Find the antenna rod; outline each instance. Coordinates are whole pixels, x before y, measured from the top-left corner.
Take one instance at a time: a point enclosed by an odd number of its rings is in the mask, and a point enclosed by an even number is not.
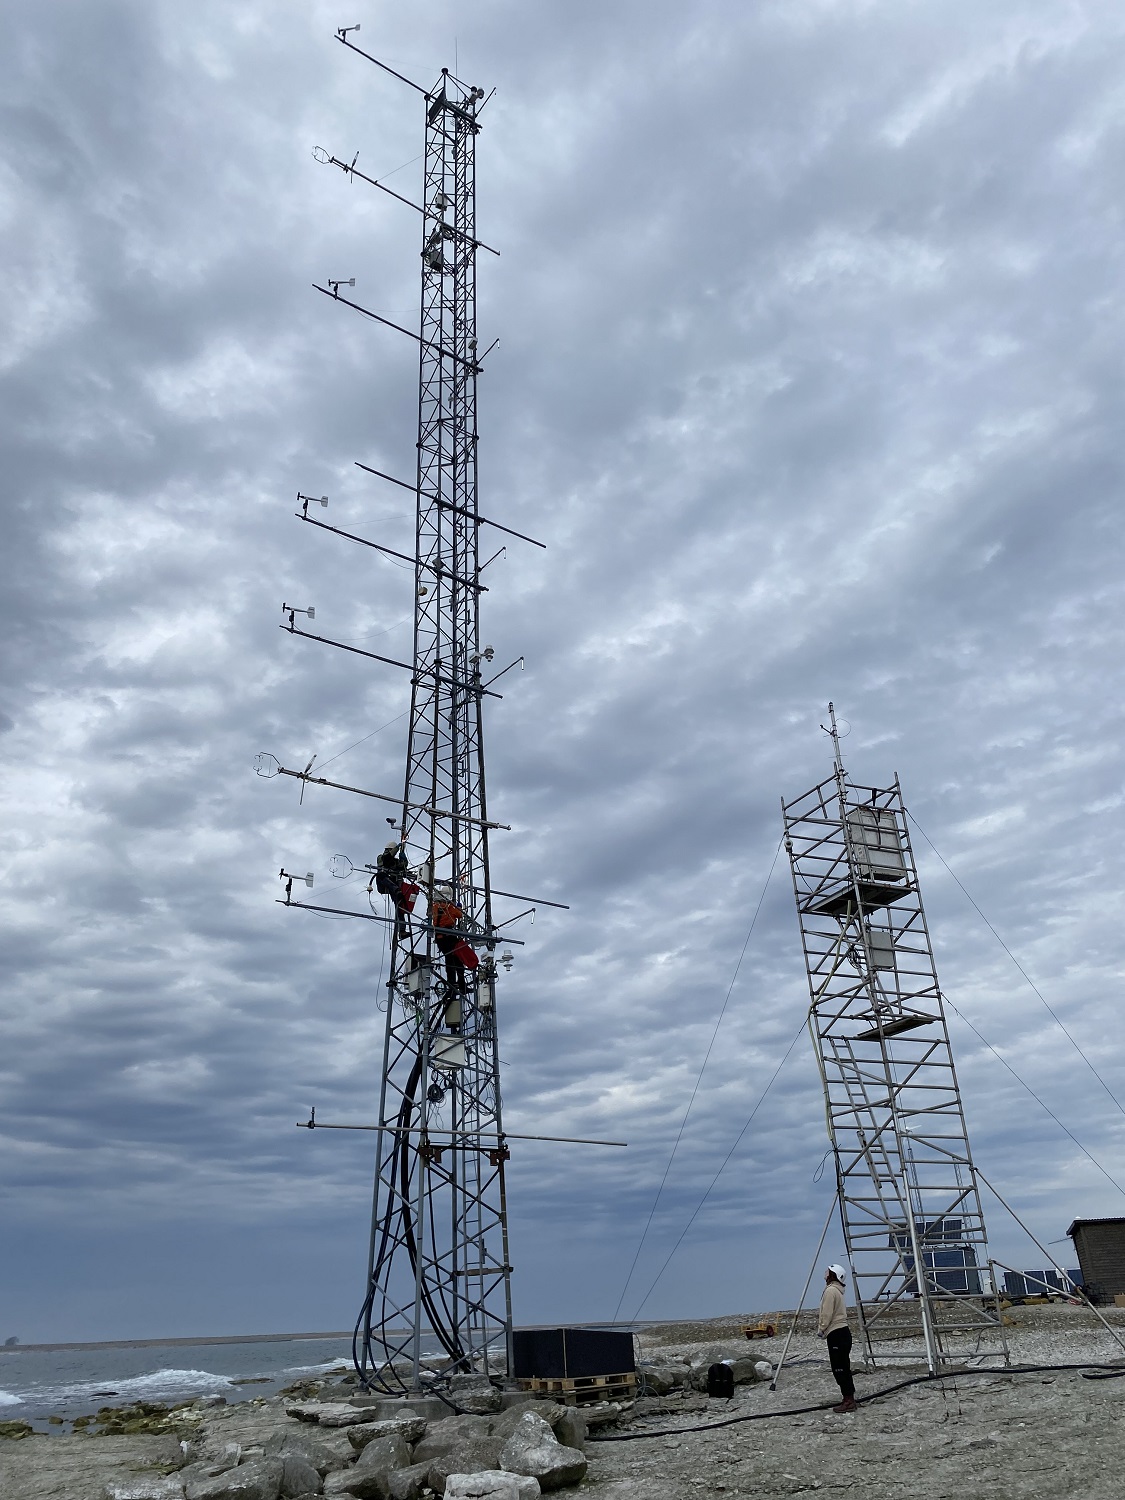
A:
[[[355,165],[355,161],[346,163],[325,152],[322,157],[316,157],[316,151],[313,156],[324,164],[336,165],[348,175],[357,177],[383,191],[404,205],[423,215],[427,215],[427,209],[389,188],[383,183],[360,171]],[[499,251],[479,240],[469,238],[453,226],[447,226],[451,235],[464,240],[474,248],[482,248],[497,256],[501,255]],[[318,152],[324,148],[315,148]]]
[[[425,338],[381,315],[339,294],[338,290],[334,291],[314,283],[314,288],[332,299],[348,306],[368,317],[402,333],[424,347],[431,348],[441,356],[452,360],[472,370],[474,374],[480,372],[480,365],[435,342]]]
[[[401,797],[378,793],[335,782],[322,777],[313,776],[308,772],[299,772],[279,766],[275,774],[289,777],[309,784],[322,785],[330,788],[343,790],[375,800],[380,800],[410,810],[422,812],[434,818],[451,819],[459,823],[467,823],[484,828],[511,831],[511,826],[409,801],[405,802]]]
[[[408,664],[306,631],[292,625],[283,624],[278,627],[288,633],[324,643],[336,648],[409,671],[415,671],[416,668]],[[471,695],[479,692],[499,700],[502,696],[473,682],[448,676],[437,672],[435,668],[417,668],[429,676],[435,676],[437,681],[454,686]]]
[[[345,1130],[388,1133],[398,1135],[412,1135],[419,1134],[452,1139],[495,1140],[501,1145],[508,1140],[540,1141],[626,1148],[629,1143],[607,1140],[510,1133],[506,1131],[497,1137],[469,1131],[450,1131],[428,1127],[406,1127],[398,1125],[371,1125],[329,1124],[311,1118],[306,1122],[296,1122],[296,1128]]]
[[[828,704],[830,727],[828,731],[832,740],[834,749],[834,765],[837,776],[842,777],[844,773],[838,730],[833,701]]]
[[[435,565],[425,560],[420,560],[370,540],[323,522],[300,512],[294,512],[296,517],[308,523],[365,546],[401,560],[415,567],[420,567],[438,577],[449,576],[464,587],[476,589],[488,593],[488,587],[470,578],[448,572],[439,564]]]
[[[428,99],[431,97],[430,93],[424,88],[377,59],[347,40],[346,36],[337,32],[336,39],[351,50],[355,51],[378,67],[406,84]]]
[[[343,917],[352,917],[379,922],[389,925],[395,923],[395,918],[381,916],[375,913],[369,913],[312,904],[288,898],[277,898],[274,904],[280,904],[290,907],[336,915]],[[488,942],[494,940],[483,934],[460,929],[443,929],[442,933]],[[503,941],[505,945],[526,946],[524,941],[505,935]],[[419,931],[432,933],[436,930],[433,925],[422,922],[418,924]]]
[[[451,511],[468,518],[479,524],[490,526],[545,550],[546,544],[478,514],[473,513],[439,497],[433,497],[435,503],[443,509]],[[355,466],[408,490],[412,493],[416,493],[416,486],[395,478],[359,461],[355,461]]]

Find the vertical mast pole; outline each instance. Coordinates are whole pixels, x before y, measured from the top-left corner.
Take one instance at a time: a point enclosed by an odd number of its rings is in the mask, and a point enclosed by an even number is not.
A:
[[[399,837],[420,889],[418,912],[406,915],[393,935],[379,1123],[393,1131],[376,1167],[367,1309],[357,1367],[366,1384],[389,1390],[417,1389],[426,1377],[425,1356],[435,1352],[452,1372],[508,1369],[511,1313],[495,1002],[496,966],[489,865],[479,618],[480,584],[477,397],[475,147],[480,90],[463,85],[446,70],[425,99],[426,117],[420,312],[414,655],[409,734]]]

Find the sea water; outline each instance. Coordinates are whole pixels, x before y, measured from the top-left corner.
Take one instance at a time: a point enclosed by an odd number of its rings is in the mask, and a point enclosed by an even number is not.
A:
[[[102,1406],[123,1406],[138,1401],[177,1403],[204,1396],[223,1396],[228,1403],[272,1394],[299,1380],[351,1367],[351,1339],[338,1337],[214,1343],[143,1344],[50,1349],[0,1347],[0,1420],[25,1419],[41,1430],[50,1430],[45,1419],[54,1415],[68,1422],[77,1416],[93,1414]]]

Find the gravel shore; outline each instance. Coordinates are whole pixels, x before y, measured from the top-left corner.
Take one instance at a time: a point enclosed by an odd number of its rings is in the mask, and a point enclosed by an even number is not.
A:
[[[740,1386],[729,1403],[693,1393],[641,1398],[616,1425],[595,1427],[588,1444],[589,1474],[577,1489],[558,1491],[598,1500],[686,1500],[703,1495],[773,1496],[854,1491],[868,1500],[1035,1497],[1039,1500],[1082,1494],[1084,1500],[1118,1500],[1125,1487],[1125,1379],[1088,1380],[1075,1370],[1012,1374],[996,1369],[913,1385],[880,1397],[879,1392],[922,1373],[912,1350],[904,1346],[895,1365],[856,1373],[860,1412],[838,1417],[828,1408],[835,1395],[821,1344],[803,1321],[791,1344],[788,1365],[776,1392],[763,1383]],[[252,1452],[276,1431],[300,1425],[285,1413],[288,1398],[274,1397],[228,1407],[193,1405],[154,1418],[149,1430],[95,1434],[96,1427],[63,1436],[0,1440],[1,1500],[100,1500],[106,1485],[123,1477],[167,1472],[182,1461],[181,1436],[214,1453],[234,1442]],[[1125,1353],[1088,1310],[1068,1304],[1011,1309],[1009,1331],[1013,1364],[1125,1363]],[[754,1354],[776,1364],[783,1340],[786,1314],[772,1313],[647,1327],[638,1339],[640,1357],[659,1363],[737,1334],[739,1323],[767,1317],[779,1325],[778,1337],[753,1343]],[[1107,1314],[1125,1340],[1125,1311]],[[345,1399],[347,1388],[328,1389],[320,1395]],[[795,1415],[779,1415],[804,1405],[820,1408]]]

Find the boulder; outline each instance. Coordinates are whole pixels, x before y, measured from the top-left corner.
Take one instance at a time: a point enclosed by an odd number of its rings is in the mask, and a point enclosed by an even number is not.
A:
[[[532,1412],[525,1412],[501,1451],[500,1469],[517,1474],[533,1477],[539,1482],[540,1489],[545,1491],[580,1482],[587,1471],[587,1460],[580,1450],[559,1444],[550,1426],[543,1418]]]
[[[558,1441],[563,1445],[584,1449],[587,1435],[587,1424],[584,1414],[575,1407],[567,1407],[556,1401],[530,1397],[511,1405],[501,1414],[491,1419],[490,1434],[506,1439],[513,1434],[523,1413],[530,1411],[543,1418],[551,1427]]]
[[[371,1441],[384,1436],[398,1435],[408,1444],[417,1443],[425,1434],[427,1427],[426,1419],[411,1412],[406,1412],[393,1418],[347,1426],[348,1441],[357,1452],[362,1451]]]
[[[685,1364],[640,1365],[637,1370],[638,1380],[652,1394],[662,1396],[684,1385],[690,1377],[690,1367]]]
[[[184,1487],[178,1475],[168,1476],[156,1475],[111,1481],[103,1489],[103,1500],[184,1500]]]
[[[490,1422],[488,1417],[481,1415],[451,1416],[429,1424],[424,1436],[418,1443],[414,1452],[414,1462],[430,1461],[452,1451],[455,1447],[473,1437],[486,1438],[490,1433]]]
[[[390,1490],[389,1484],[391,1471],[411,1466],[410,1448],[400,1436],[392,1434],[375,1440],[364,1448],[355,1465],[346,1475],[348,1491],[360,1500],[389,1500]]]
[[[284,1471],[283,1461],[275,1458],[253,1459],[234,1468],[229,1468],[215,1475],[190,1482],[185,1486],[187,1500],[278,1500]]]
[[[351,1492],[349,1488],[352,1476],[352,1469],[330,1473],[324,1480],[323,1492],[324,1496],[350,1496]]]
[[[319,1494],[323,1488],[321,1476],[317,1469],[302,1455],[292,1453],[282,1456],[283,1472],[279,1495],[287,1500],[296,1500],[297,1497],[309,1494]]]
[[[534,1478],[501,1471],[485,1471],[476,1473],[450,1475],[447,1482],[446,1500],[535,1500],[540,1493],[540,1486]]]
[[[389,1492],[390,1500],[420,1500],[423,1489],[429,1486],[429,1465],[423,1463],[392,1471],[390,1475]]]
[[[447,1395],[458,1406],[469,1413],[485,1413],[498,1412],[502,1406],[501,1391],[493,1385],[487,1375],[466,1373],[450,1376]]]
[[[771,1362],[764,1360],[759,1360],[755,1362],[755,1369],[760,1380],[768,1380],[772,1379],[774,1371]]]
[[[558,1402],[532,1397],[514,1403],[506,1410],[491,1419],[489,1429],[492,1435],[500,1436],[506,1441],[516,1429],[522,1416],[528,1412],[532,1412],[547,1422],[553,1430],[562,1419],[567,1409]]]
[[[264,1456],[284,1459],[292,1455],[302,1458],[322,1476],[333,1470],[347,1466],[349,1459],[337,1454],[325,1443],[319,1441],[310,1433],[304,1430],[281,1429],[272,1433],[263,1441]]]
[[[32,1434],[34,1430],[30,1423],[20,1420],[0,1421],[0,1438],[20,1440]]]
[[[588,1429],[617,1424],[624,1412],[631,1409],[635,1403],[621,1403],[608,1401],[583,1406],[582,1419]]]
[[[355,1407],[348,1402],[294,1402],[285,1406],[286,1414],[306,1423],[329,1427],[344,1427],[367,1422],[369,1418],[362,1408]]]
[[[735,1385],[755,1383],[762,1378],[757,1369],[758,1362],[744,1344],[732,1343],[714,1343],[692,1355],[690,1383],[694,1389],[702,1391],[707,1390],[707,1372],[711,1364],[723,1362],[731,1365]]]
[[[561,1407],[558,1419],[553,1421],[549,1415],[545,1419],[551,1423],[556,1439],[561,1445],[585,1451],[587,1435],[587,1424],[584,1414],[576,1407]]]
[[[486,1436],[468,1438],[444,1454],[428,1461],[428,1480],[430,1487],[440,1494],[444,1492],[449,1474],[455,1472],[468,1473],[498,1469],[504,1440],[498,1437]]]

